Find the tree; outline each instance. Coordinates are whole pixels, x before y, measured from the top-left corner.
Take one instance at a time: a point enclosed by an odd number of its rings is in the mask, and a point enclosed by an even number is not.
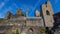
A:
[[[40,28],[40,32],[43,34],[45,34],[46,30],[45,28]]]
[[[16,31],[16,34],[19,34],[18,28]]]
[[[0,18],[0,23],[3,19],[4,18]]]

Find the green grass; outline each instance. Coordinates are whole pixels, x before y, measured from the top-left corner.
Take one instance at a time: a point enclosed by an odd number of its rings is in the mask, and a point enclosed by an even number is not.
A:
[[[4,18],[0,18],[0,23],[3,19]]]

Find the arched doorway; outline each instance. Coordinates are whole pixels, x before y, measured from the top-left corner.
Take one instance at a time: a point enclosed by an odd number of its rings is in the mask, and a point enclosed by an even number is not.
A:
[[[27,33],[25,34],[34,34],[34,32],[33,28],[29,28]]]

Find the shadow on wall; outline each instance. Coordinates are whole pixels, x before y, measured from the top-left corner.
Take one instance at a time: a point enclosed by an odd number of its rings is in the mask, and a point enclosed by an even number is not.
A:
[[[46,30],[47,34],[54,34],[54,32],[56,32],[60,25],[60,12],[58,13],[57,13],[53,15],[54,19],[54,24],[52,25],[54,25],[51,29],[50,31],[48,27],[46,27],[47,32]]]

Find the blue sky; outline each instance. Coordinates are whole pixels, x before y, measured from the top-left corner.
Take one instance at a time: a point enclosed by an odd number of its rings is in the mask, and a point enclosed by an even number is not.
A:
[[[35,15],[34,14],[35,10],[41,11],[40,10],[40,5],[46,2],[46,0],[0,0],[0,18],[2,18],[6,16],[7,11],[11,11],[11,13],[15,14],[16,12],[16,8],[20,8],[19,9],[21,8],[22,9],[24,14],[26,13],[26,8],[28,8],[28,14],[29,12],[28,16],[30,17]],[[60,0],[50,0],[50,2],[51,2],[54,13],[56,13],[60,11]]]

